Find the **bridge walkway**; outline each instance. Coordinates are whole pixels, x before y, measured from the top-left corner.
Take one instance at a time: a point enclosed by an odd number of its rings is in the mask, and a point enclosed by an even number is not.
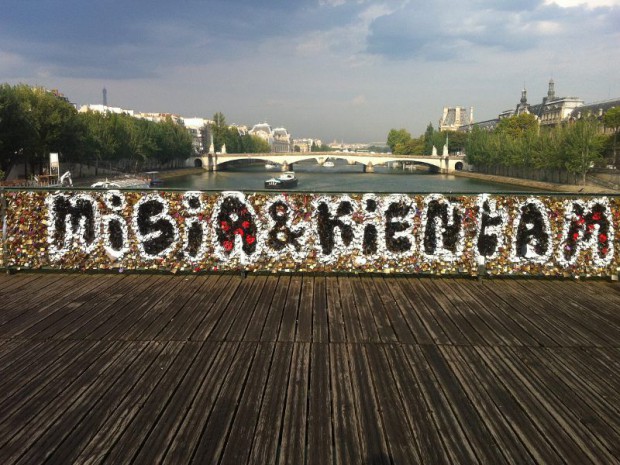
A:
[[[126,463],[131,464],[425,464],[530,463],[618,464],[620,451],[620,290],[618,283],[591,281],[431,279],[412,277],[278,275],[241,277],[234,275],[104,275],[23,273],[0,276],[0,464]]]

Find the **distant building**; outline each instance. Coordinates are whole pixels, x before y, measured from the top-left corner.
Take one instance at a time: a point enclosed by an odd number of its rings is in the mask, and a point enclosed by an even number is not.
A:
[[[291,136],[285,128],[278,128],[272,129],[268,123],[264,122],[265,123],[259,123],[255,125],[249,130],[249,134],[259,137],[264,140],[269,144],[271,152],[280,153],[292,152],[291,141]]]
[[[551,127],[560,124],[576,120],[586,115],[591,115],[602,119],[602,117],[607,110],[616,106],[620,106],[620,99],[614,99],[585,105],[583,100],[577,97],[556,97],[554,80],[550,78],[547,94],[540,103],[532,105],[527,101],[527,90],[523,89],[521,93],[521,98],[514,108],[503,111],[498,116],[498,118],[474,123],[473,126],[483,129],[490,130],[494,130],[501,119],[523,114],[531,114],[535,116],[541,126]],[[472,125],[466,124],[459,127],[459,131],[469,131]]]
[[[135,116],[133,110],[128,110],[117,107],[106,106],[99,104],[89,104],[85,105],[82,105],[78,111],[81,113],[90,112],[104,113],[125,114],[132,116]]]
[[[182,122],[192,137],[192,143],[195,153],[203,153],[208,147],[205,148],[206,143],[209,139],[207,134],[209,125],[214,123],[213,121],[198,117],[187,118],[181,117]]]
[[[443,110],[442,116],[439,121],[439,131],[457,131],[460,127],[473,124],[473,107],[470,107],[469,111],[463,107],[458,106],[456,107],[444,107]]]

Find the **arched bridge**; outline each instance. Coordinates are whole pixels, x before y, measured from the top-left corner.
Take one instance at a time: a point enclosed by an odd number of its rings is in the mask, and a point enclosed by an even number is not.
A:
[[[283,171],[292,170],[295,163],[310,160],[314,160],[321,165],[328,159],[344,159],[350,164],[363,164],[365,172],[373,172],[375,166],[398,162],[415,163],[430,166],[443,173],[448,173],[463,169],[464,159],[463,155],[436,156],[414,155],[397,155],[332,152],[320,152],[301,153],[295,152],[290,153],[212,154],[206,154],[189,158],[186,162],[188,166],[203,168],[210,171],[217,171],[219,167],[229,162],[248,160],[258,160],[281,165]]]

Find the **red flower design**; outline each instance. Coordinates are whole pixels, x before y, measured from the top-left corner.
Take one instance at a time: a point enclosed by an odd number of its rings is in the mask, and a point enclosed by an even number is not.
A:
[[[608,237],[607,236],[606,234],[602,233],[600,233],[598,239],[599,237],[599,242],[603,243],[607,242]]]
[[[577,241],[579,237],[579,233],[574,233],[572,237],[574,241]]]
[[[250,222],[246,220],[247,221],[243,221],[242,226],[244,229],[248,229],[250,226]]]
[[[594,219],[592,220],[598,221],[602,219],[602,216],[600,212],[595,212],[592,217]]]
[[[237,235],[243,236],[244,234],[244,232],[242,228],[237,228],[236,230],[235,228],[234,234]]]
[[[226,221],[221,221],[220,226],[223,231],[226,232],[230,230],[230,224]]]
[[[603,255],[607,255],[607,254],[609,250],[607,247],[605,247],[601,249],[601,254]]]
[[[233,249],[233,245],[234,246],[232,241],[227,240],[223,242],[223,246],[226,251],[230,251]]]
[[[255,242],[255,237],[251,235],[247,235],[249,236],[246,236],[246,242],[249,246],[250,245]]]

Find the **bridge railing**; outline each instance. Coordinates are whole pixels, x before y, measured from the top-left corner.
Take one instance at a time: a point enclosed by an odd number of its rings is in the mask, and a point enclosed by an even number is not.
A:
[[[128,271],[137,270],[180,272],[231,271],[265,272],[305,272],[406,273],[441,275],[488,275],[617,277],[620,263],[617,247],[620,218],[620,197],[605,195],[499,194],[342,194],[152,190],[146,191],[74,189],[58,191],[38,189],[6,189],[1,192],[3,231],[2,265],[7,269],[100,270]]]

